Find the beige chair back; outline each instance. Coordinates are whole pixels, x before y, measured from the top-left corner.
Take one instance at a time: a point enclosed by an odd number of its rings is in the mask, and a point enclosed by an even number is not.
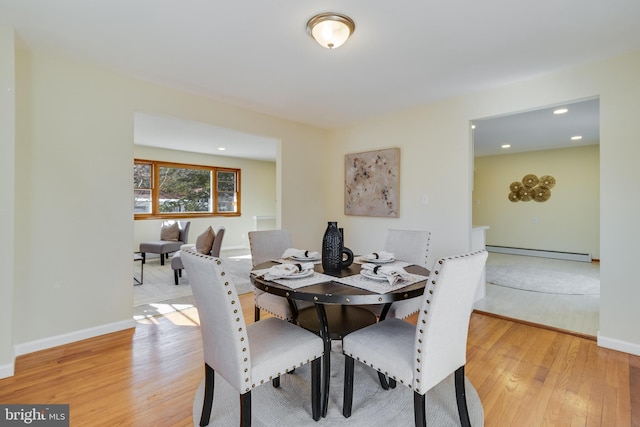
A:
[[[285,250],[291,247],[291,240],[289,230],[265,230],[263,231],[253,231],[248,233],[250,245],[253,266],[255,266],[281,257]]]
[[[466,363],[466,347],[469,323],[477,287],[488,255],[486,251],[478,251],[473,253],[440,259],[435,264],[428,279],[423,298],[416,329],[414,371],[413,387],[416,392],[423,394]]]

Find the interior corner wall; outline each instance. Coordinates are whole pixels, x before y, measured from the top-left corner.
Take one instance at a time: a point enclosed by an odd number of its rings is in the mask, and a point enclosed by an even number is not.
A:
[[[600,96],[600,228],[601,290],[599,345],[640,355],[640,313],[636,303],[640,298],[640,287],[636,286],[636,263],[640,256],[640,232],[637,215],[640,210],[640,198],[635,197],[635,183],[640,181],[640,169],[637,165],[640,149],[637,133],[637,124],[640,120],[640,51],[571,68],[483,91],[473,93],[369,120],[332,132],[330,164],[338,165],[333,174],[328,174],[325,186],[332,219],[339,221],[345,228],[346,243],[357,242],[354,249],[359,252],[374,250],[382,245],[385,228],[427,229],[432,231],[432,252],[437,256],[469,249],[472,219],[470,172],[473,164],[469,123],[474,120],[524,111]],[[340,190],[344,185],[344,154],[392,147],[401,147],[400,175],[400,218],[354,217],[343,214],[344,193]]]
[[[600,259],[600,161],[598,144],[571,148],[479,157],[475,159],[473,201],[473,224],[490,226],[486,233],[486,243],[490,245],[529,249],[591,254],[593,258]],[[555,178],[557,184],[550,190],[551,196],[546,202],[526,201],[511,202],[508,197],[511,183],[520,181],[527,174],[533,174],[539,177],[549,175]]]
[[[15,93],[16,89],[15,74],[15,46],[14,33],[12,29],[0,26],[0,89],[0,145],[0,209],[0,235],[2,235],[2,245],[0,245],[0,269],[2,276],[0,283],[0,378],[13,375],[14,365],[13,338],[13,298],[14,276],[14,224],[15,194],[14,188],[15,180],[15,134],[16,130],[15,119]]]
[[[17,57],[25,90],[17,95],[19,132],[16,139],[15,226],[15,270],[12,328],[14,351],[18,355],[133,326],[132,243],[134,239],[134,222],[132,213],[134,113],[143,112],[200,122],[277,139],[280,145],[276,179],[276,211],[281,212],[281,225],[290,229],[300,245],[316,241],[322,234],[325,215],[323,186],[326,130],[277,118],[215,101],[39,51],[22,51]],[[316,197],[309,204],[307,195],[312,188]],[[306,203],[300,203],[302,193]]]

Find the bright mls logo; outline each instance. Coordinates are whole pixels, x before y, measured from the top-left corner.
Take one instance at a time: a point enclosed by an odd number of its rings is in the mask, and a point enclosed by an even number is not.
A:
[[[4,405],[0,404],[0,426],[32,425],[42,427],[69,427],[69,405],[60,404],[52,405]]]

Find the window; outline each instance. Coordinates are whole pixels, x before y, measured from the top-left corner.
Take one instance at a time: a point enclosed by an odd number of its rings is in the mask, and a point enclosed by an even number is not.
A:
[[[138,219],[153,218],[189,217],[222,215],[235,216],[240,215],[240,170],[236,169],[143,160],[134,160],[133,174],[134,178],[134,217]]]

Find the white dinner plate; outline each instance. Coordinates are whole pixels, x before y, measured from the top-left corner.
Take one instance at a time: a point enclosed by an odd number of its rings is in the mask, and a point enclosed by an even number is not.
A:
[[[317,257],[305,257],[291,256],[290,258],[297,261],[306,261],[310,262],[317,261],[321,258]]]
[[[371,255],[366,255],[361,258],[365,259],[368,262],[381,264],[385,263],[389,263],[395,261],[395,258],[385,258],[383,259],[379,258],[375,258],[375,256]]]
[[[279,279],[298,279],[308,277],[313,275],[314,271],[314,270],[310,269],[309,270],[305,270],[298,272],[293,273],[288,275],[284,275],[280,277],[277,278]]]
[[[360,274],[365,277],[373,280],[382,281],[386,281],[388,280],[386,276],[376,274],[368,270],[361,270]]]

